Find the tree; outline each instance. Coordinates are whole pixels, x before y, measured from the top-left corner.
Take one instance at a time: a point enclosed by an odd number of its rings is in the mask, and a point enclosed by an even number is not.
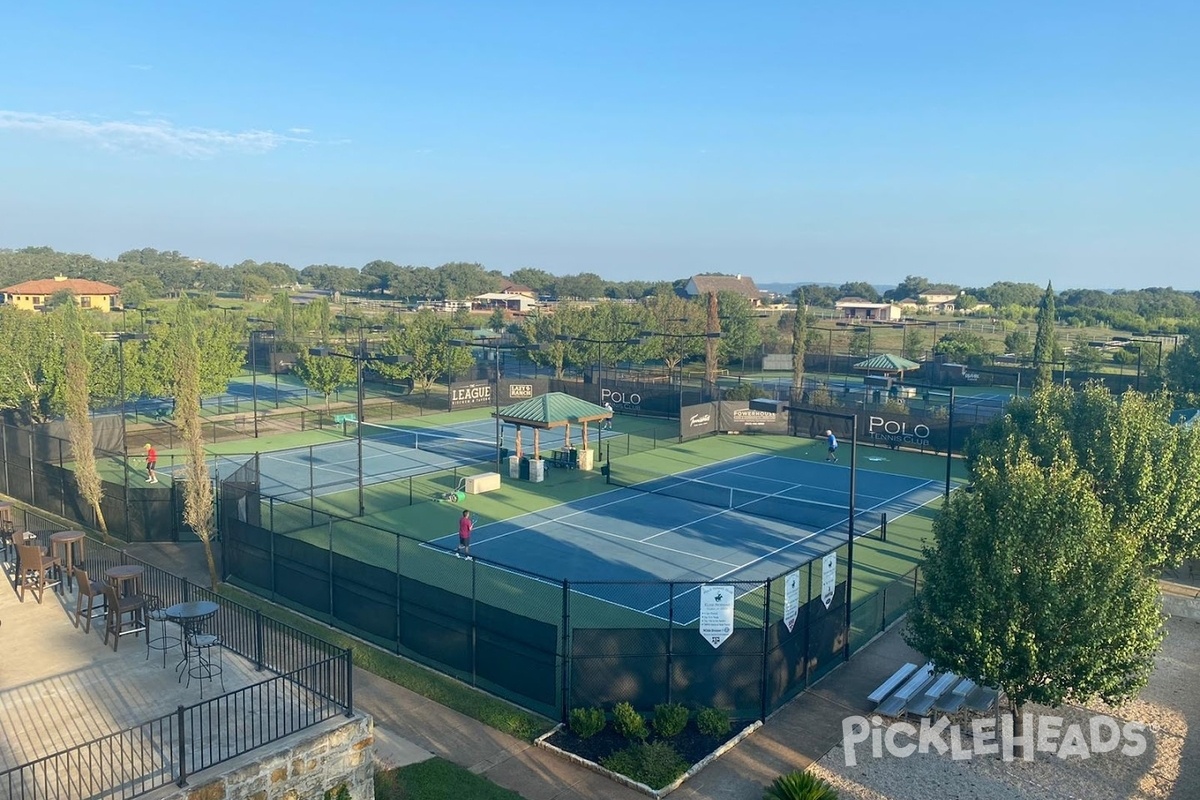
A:
[[[872,337],[869,331],[865,330],[856,330],[852,335],[848,344],[848,350],[850,354],[857,356],[865,356],[869,355],[872,343]]]
[[[1094,483],[1094,490],[1109,514],[1108,527],[1116,534],[1128,534],[1142,542],[1144,562],[1156,568],[1178,565],[1186,558],[1200,555],[1200,469],[1200,428],[1185,428],[1170,424],[1171,401],[1169,396],[1129,392],[1117,397],[1101,384],[1088,382],[1082,389],[1051,385],[1033,397],[1018,399],[1009,405],[1007,414],[974,433],[968,444],[968,465],[1008,452],[1016,441],[1045,467],[1064,459],[1080,465]]]
[[[464,300],[486,293],[494,291],[499,287],[499,278],[485,271],[484,267],[477,263],[451,262],[437,268],[441,296],[447,299]]]
[[[1023,329],[1019,329],[1007,333],[1004,340],[1004,344],[1005,352],[1023,357],[1029,356],[1032,351],[1032,341],[1027,331]]]
[[[435,380],[444,375],[450,376],[471,366],[473,358],[468,348],[451,345],[453,327],[451,320],[425,309],[412,316],[400,331],[392,333],[381,349],[385,354],[411,356],[411,361],[395,365],[380,363],[375,368],[382,374],[393,379],[412,379],[414,389],[420,389],[427,399]]]
[[[538,348],[529,350],[529,358],[537,364],[553,369],[555,379],[562,379],[567,358],[569,343],[558,339],[559,335],[581,335],[586,328],[586,322],[580,307],[569,304],[563,304],[552,314],[536,312],[525,317],[517,333],[518,341],[524,345],[537,344]]]
[[[59,319],[56,315],[33,313],[9,307],[0,307],[0,408],[16,410],[29,422],[43,422],[52,416],[52,398],[59,394],[59,387],[64,375],[64,362]]]
[[[715,338],[705,338],[705,388],[708,393],[715,394],[717,383],[717,356],[719,339]],[[719,333],[721,329],[719,315],[717,294],[710,291],[707,295],[707,308],[706,333],[711,334]]]
[[[803,392],[804,363],[807,339],[807,306],[804,293],[801,289],[797,291],[796,306],[792,328],[791,349],[793,363],[792,372],[792,402],[798,402]]]
[[[754,310],[746,296],[729,292],[719,292],[718,297],[718,312],[721,323],[722,336],[719,341],[721,358],[729,366],[737,359],[744,367],[745,355],[760,346],[762,339],[761,331],[757,322]]]
[[[532,268],[523,268],[512,271],[510,278],[512,282],[530,288],[536,295],[553,294],[557,278],[544,270]]]
[[[127,308],[143,308],[150,299],[150,295],[149,291],[143,282],[138,280],[134,280],[124,284],[121,288],[121,301],[123,306]]]
[[[488,328],[498,333],[503,332],[507,325],[508,319],[508,312],[502,307],[495,307],[492,311],[488,319]]]
[[[872,284],[864,282],[847,282],[838,287],[837,293],[839,298],[855,297],[860,298],[872,303],[880,301],[880,294]]]
[[[905,325],[903,331],[901,353],[902,357],[917,361],[921,360],[925,350],[925,336],[922,327],[914,325],[910,326]]]
[[[1165,377],[1169,388],[1179,396],[1182,404],[1193,407],[1200,403],[1200,332],[1184,338],[1180,345],[1171,351],[1164,360]]]
[[[577,275],[562,276],[556,283],[557,295],[560,299],[567,298],[587,300],[599,297],[604,293],[604,281],[600,276],[593,273],[581,273]]]
[[[1010,447],[972,465],[973,492],[955,492],[934,525],[935,545],[925,549],[924,584],[909,614],[905,641],[934,662],[937,670],[949,670],[983,685],[1001,688],[1011,699],[1015,733],[1020,734],[1022,705],[1031,702],[1056,707],[1065,702],[1084,703],[1097,696],[1113,704],[1132,698],[1148,681],[1163,630],[1156,583],[1147,569],[1136,539],[1127,531],[1112,531],[1101,500],[1090,490],[1091,478],[1065,459],[1045,467],[1012,441]]]
[[[934,352],[945,356],[947,360],[959,363],[967,363],[979,360],[988,353],[988,341],[978,334],[965,330],[955,330],[944,334],[934,346]]]
[[[884,297],[889,300],[896,301],[910,299],[918,299],[920,295],[929,292],[931,288],[930,282],[925,277],[909,275],[895,288],[885,293]]]
[[[214,499],[200,414],[201,386],[201,356],[193,310],[185,298],[176,310],[172,333],[175,359],[174,370],[175,419],[181,430],[186,453],[184,474],[186,478],[183,519],[203,544],[212,587],[217,587],[219,580],[212,548],[212,539],[214,535]]]
[[[310,389],[324,397],[326,411],[329,411],[329,397],[341,387],[356,383],[357,377],[356,364],[344,350],[339,350],[340,355],[313,355],[303,351],[297,359],[294,370],[298,378]]]
[[[656,292],[645,300],[643,305],[645,330],[654,333],[676,334],[669,336],[650,336],[644,348],[644,353],[647,359],[661,359],[668,375],[674,372],[684,360],[699,353],[702,349],[703,315],[697,312],[696,306],[678,294],[668,285],[662,285]]]
[[[1035,370],[1034,390],[1053,383],[1053,369],[1056,349],[1055,324],[1055,299],[1051,283],[1048,283],[1040,304],[1036,319],[1037,327],[1033,350],[1033,358]]]
[[[81,495],[91,508],[105,541],[109,539],[107,525],[101,506],[103,486],[96,464],[92,421],[90,413],[90,390],[89,385],[91,370],[85,339],[91,335],[86,331],[82,319],[82,313],[75,303],[69,301],[57,312],[61,315],[65,355],[65,380],[63,384],[65,391],[66,416],[73,459],[75,463],[74,476]]]

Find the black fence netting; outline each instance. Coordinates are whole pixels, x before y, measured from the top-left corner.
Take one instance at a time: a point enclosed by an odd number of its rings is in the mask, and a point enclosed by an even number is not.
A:
[[[257,494],[252,461],[222,483],[221,510],[225,578],[308,612],[376,644],[551,717],[563,719],[571,708],[628,702],[645,711],[662,702],[719,707],[744,720],[769,714],[846,658],[848,643],[878,632],[907,608],[915,578],[888,587],[886,596],[856,609],[853,635],[847,625],[845,552],[838,551],[836,581],[822,580],[821,560],[799,563],[768,581],[725,582],[735,599],[728,630],[714,636],[700,599],[708,583],[566,581],[487,561],[455,559],[447,548],[347,517],[323,514],[307,527],[312,511]]]

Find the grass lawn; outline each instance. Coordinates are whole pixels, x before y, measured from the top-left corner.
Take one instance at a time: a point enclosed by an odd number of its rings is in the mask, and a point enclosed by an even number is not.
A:
[[[375,800],[521,800],[521,796],[467,770],[441,758],[434,758],[419,763],[387,771],[377,771],[375,777]]]

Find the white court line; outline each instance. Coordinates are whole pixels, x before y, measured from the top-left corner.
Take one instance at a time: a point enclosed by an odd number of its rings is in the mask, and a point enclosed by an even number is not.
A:
[[[633,490],[625,495],[609,502],[600,504],[583,509],[578,509],[572,512],[556,518],[545,518],[532,524],[522,526],[514,530],[488,538],[486,541],[492,541],[525,531],[535,529],[548,523],[557,522],[563,519],[640,498],[650,496],[646,493]],[[489,523],[474,530],[478,531],[494,525],[506,525],[525,517],[539,515],[552,509],[570,505],[578,500],[561,503],[504,520]],[[580,499],[589,500],[594,497],[601,497],[618,492],[629,487],[617,487],[612,490]],[[757,454],[735,456],[712,464],[719,464],[739,459],[756,458]],[[719,474],[737,468],[729,466],[728,470],[720,470],[710,474]],[[693,469],[703,469],[710,465]]]
[[[824,534],[849,522],[848,516],[840,521],[776,549],[746,563],[739,567],[720,574],[712,578],[708,582],[718,581],[729,575],[770,558],[797,545]],[[896,501],[905,495],[897,495],[862,511],[865,513],[871,511],[886,503]],[[938,495],[915,507],[900,514],[897,519],[926,505],[942,495]],[[937,481],[930,480],[903,494],[908,494],[935,484]],[[868,534],[873,528],[856,535],[856,539]],[[856,520],[859,513],[856,509]]]
[[[706,562],[732,567],[737,566],[731,562],[726,562],[719,559],[709,558],[687,551],[656,544],[649,543],[649,538],[643,539],[625,536],[592,528],[574,523],[564,522],[563,525],[569,527],[595,534],[638,544],[647,544],[651,547],[673,553],[693,557]]]

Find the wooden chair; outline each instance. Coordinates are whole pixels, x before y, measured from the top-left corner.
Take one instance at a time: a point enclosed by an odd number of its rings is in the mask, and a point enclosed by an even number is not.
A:
[[[118,650],[120,637],[131,633],[137,635],[146,630],[143,614],[144,601],[141,596],[133,596],[121,597],[115,587],[110,584],[105,584],[102,589],[107,606],[104,644],[108,644],[109,634],[114,636],[114,652]]]
[[[77,567],[73,571],[75,580],[78,586],[76,607],[74,621],[75,626],[79,627],[80,619],[83,615],[85,633],[90,632],[91,619],[107,615],[107,602],[103,592],[104,586],[103,582],[91,580],[84,569]],[[94,613],[94,604],[97,597],[101,599],[102,611]],[[86,616],[84,616],[83,604],[85,596],[87,600]]]
[[[17,544],[18,566],[17,576],[20,601],[24,602],[26,588],[35,591],[39,605],[47,587],[56,586],[61,582],[61,571],[59,559],[47,555],[35,544]],[[59,579],[53,579],[50,573],[57,568],[60,572]]]

